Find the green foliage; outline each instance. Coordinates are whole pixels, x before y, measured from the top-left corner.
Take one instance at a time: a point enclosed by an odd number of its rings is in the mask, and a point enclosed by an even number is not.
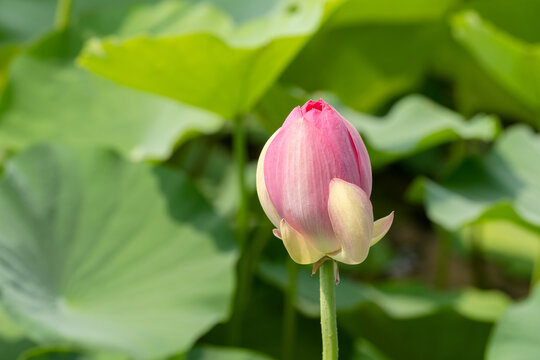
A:
[[[428,216],[435,222],[450,230],[455,230],[465,225],[485,219],[509,219],[535,227],[540,227],[540,184],[537,179],[540,172],[540,163],[536,160],[540,154],[540,138],[527,127],[516,126],[506,131],[499,139],[490,153],[480,158],[472,158],[466,161],[442,182],[438,183],[428,180],[425,185],[425,201]]]
[[[477,60],[493,77],[497,81],[525,105],[537,114],[540,110],[540,47],[519,40],[496,28],[480,18],[478,14],[472,11],[468,11],[458,14],[453,18],[452,25],[455,37],[460,42],[470,51]]]
[[[537,327],[540,320],[540,296],[537,286],[536,289],[528,299],[510,307],[496,327],[491,338],[488,349],[486,358],[490,360],[505,359],[511,358],[518,360],[535,358],[540,352],[540,345],[537,340]]]
[[[13,149],[20,149],[37,142],[50,141],[60,141],[65,143],[112,147],[135,159],[161,159],[169,157],[174,146],[196,133],[209,133],[217,131],[224,121],[214,114],[158,96],[119,86],[75,66],[69,56],[62,56],[61,51],[71,43],[77,43],[77,33],[53,34],[32,50],[16,58],[10,69],[10,83],[2,102],[0,113],[0,140],[4,146]]]
[[[457,357],[467,359],[475,359],[481,356],[493,322],[499,318],[509,304],[509,299],[499,292],[468,289],[456,294],[439,293],[417,284],[386,284],[376,287],[352,281],[345,277],[336,290],[338,317],[338,323],[353,336],[367,339],[393,359],[429,358],[452,359]],[[300,311],[309,316],[319,316],[317,279],[309,276],[307,271],[302,271],[299,276],[297,306]],[[282,266],[263,262],[260,268],[262,276],[271,283],[285,288],[287,279]],[[440,326],[445,329],[446,335],[442,340],[439,332],[433,330]]]
[[[34,338],[42,342],[69,343],[123,352],[141,358],[155,357],[188,348],[198,336],[214,324],[227,316],[234,284],[233,272],[235,257],[233,243],[226,224],[215,215],[183,174],[166,169],[128,163],[109,151],[94,151],[56,146],[39,146],[22,153],[8,163],[0,188],[0,208],[4,214],[0,221],[2,292],[6,308]]]
[[[136,19],[149,27],[137,30],[153,33],[151,37],[142,35],[121,39],[109,39],[90,41],[82,52],[80,64],[117,82],[173,98],[217,113],[229,119],[247,112],[274,81],[311,34],[316,30],[324,15],[325,6],[319,1],[308,0],[300,5],[292,15],[286,7],[275,9],[267,17],[247,22],[241,26],[234,26],[229,15],[206,5],[193,5],[197,9],[187,10],[187,18],[192,13],[209,12],[203,22],[194,15],[192,26],[185,28],[182,22],[185,10],[172,13],[181,19],[171,19],[171,13],[157,20],[153,12],[140,16],[145,20],[147,15],[152,21]],[[137,57],[137,62],[128,61]]]
[[[340,360],[461,359],[540,359],[535,330],[540,307],[540,292],[529,288],[540,277],[540,137],[540,47],[539,2],[535,0],[163,0],[72,0],[66,28],[55,29],[56,0],[0,0],[0,360],[227,360],[316,359],[321,355],[318,282],[305,267],[298,270],[296,292],[292,295],[281,241],[274,239],[255,194],[256,161],[263,145],[294,107],[322,96],[359,130],[370,153],[374,174],[372,201],[375,211],[396,210],[395,225],[362,265],[342,268],[337,294]],[[234,128],[239,122],[246,130],[246,149],[233,149]],[[243,193],[249,208],[245,232],[235,221]],[[237,168],[234,151],[246,157],[246,167]],[[295,320],[282,320],[287,308],[295,308]],[[289,359],[281,348],[285,342],[294,345]],[[248,240],[237,253],[239,238]],[[295,334],[284,342],[283,334]]]
[[[497,120],[491,116],[479,115],[468,121],[458,114],[442,107],[421,96],[411,95],[397,102],[385,117],[379,118],[369,115],[355,112],[348,109],[340,109],[343,115],[350,120],[364,137],[365,141],[372,150],[370,154],[373,164],[377,167],[457,139],[467,140],[471,139],[487,141],[493,140],[499,132],[499,128]]]

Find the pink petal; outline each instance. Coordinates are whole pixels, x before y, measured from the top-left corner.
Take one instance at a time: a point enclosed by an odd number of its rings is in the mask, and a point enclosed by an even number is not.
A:
[[[339,179],[333,179],[330,185],[330,194],[328,202],[328,210],[333,227],[341,246],[341,251],[329,256],[335,260],[349,264],[358,264],[365,260],[368,254],[373,230],[373,221],[372,206],[368,196],[359,186]]]
[[[297,120],[303,116],[302,110],[301,110],[300,106],[298,106],[293,109],[284,122],[282,127],[288,125],[288,124]]]
[[[327,121],[320,120],[320,129],[315,126],[312,121],[301,118],[282,128],[268,147],[264,161],[264,179],[270,200],[280,217],[286,219],[288,223],[304,235],[312,239],[314,246],[323,253],[329,253],[339,249],[339,243],[334,239],[332,225],[327,211],[329,186],[331,180],[337,177],[356,184],[360,184],[360,177],[356,166],[355,153],[351,148],[346,128],[341,121],[335,121],[331,119]]]
[[[358,184],[370,197],[372,188],[372,173],[369,155],[361,136],[351,123],[344,118],[341,114],[330,105],[320,98],[318,101],[309,101],[301,108],[303,116],[311,122],[320,130],[325,133],[329,131],[333,131],[333,133],[338,133],[331,127],[341,123],[348,130],[348,136],[343,135],[336,139],[335,145],[340,153],[351,151],[355,151],[355,158],[360,176],[360,180]]]
[[[367,194],[369,196],[371,195],[372,187],[372,172],[369,155],[366,148],[364,143],[359,133],[350,122],[343,118],[343,120],[349,132],[349,134],[354,145],[357,153],[357,160],[360,176],[360,186]]]

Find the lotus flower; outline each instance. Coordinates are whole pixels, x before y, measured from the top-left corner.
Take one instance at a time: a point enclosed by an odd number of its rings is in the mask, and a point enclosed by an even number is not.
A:
[[[381,239],[389,229],[393,220],[393,213],[374,222],[370,197],[372,185],[372,177],[369,156],[361,137],[354,127],[331,106],[322,100],[307,102],[304,106],[293,109],[280,129],[275,132],[265,145],[260,156],[257,169],[257,192],[264,211],[276,228],[273,234],[282,240],[291,258],[299,264],[312,264],[329,258],[348,264],[359,264],[367,257],[370,247]]]

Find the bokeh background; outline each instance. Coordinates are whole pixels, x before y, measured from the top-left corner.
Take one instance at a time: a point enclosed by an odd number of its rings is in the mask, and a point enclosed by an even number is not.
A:
[[[293,107],[321,97],[338,109],[361,133],[369,150],[374,171],[373,201],[376,218],[396,210],[394,226],[361,266],[341,266],[342,283],[336,288],[341,359],[522,360],[540,359],[540,290],[534,290],[540,274],[540,104],[540,1],[534,0],[159,0],[0,0],[0,360],[47,360],[208,359],[217,360],[320,359],[321,346],[318,316],[318,283],[309,266],[293,265],[260,207],[255,191],[256,160],[262,147]]]

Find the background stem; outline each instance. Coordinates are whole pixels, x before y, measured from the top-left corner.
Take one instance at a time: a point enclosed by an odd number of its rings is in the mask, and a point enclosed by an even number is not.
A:
[[[58,0],[56,9],[55,20],[54,24],[56,29],[59,30],[65,29],[68,25],[71,11],[72,0]]]
[[[292,259],[288,258],[287,264],[288,278],[288,285],[285,296],[283,328],[282,343],[282,360],[289,360],[294,359],[294,350],[296,326],[296,319],[295,310],[296,296],[297,280],[298,266]]]
[[[450,266],[452,253],[452,241],[450,233],[441,227],[437,227],[438,241],[438,248],[436,269],[435,276],[435,283],[437,287],[443,289],[447,288],[448,284],[450,270]]]
[[[323,263],[319,269],[320,275],[320,299],[321,321],[321,325],[323,352],[322,360],[338,360],[338,348],[337,325],[336,315],[335,294],[335,287],[334,266],[333,261],[329,260]]]
[[[251,282],[250,251],[251,247],[247,242],[247,227],[248,205],[245,181],[246,155],[246,140],[245,133],[244,118],[240,116],[236,119],[233,137],[233,150],[238,181],[239,205],[236,217],[236,227],[235,232],[237,243],[240,249],[240,255],[237,267],[237,288],[234,305],[233,313],[229,335],[229,342],[233,345],[239,345],[241,342],[241,332],[243,320],[243,313],[249,301],[250,286]]]
[[[535,261],[531,278],[531,282],[530,287],[531,291],[533,290],[536,284],[538,284],[538,283],[540,279],[540,253],[538,253],[536,258]]]
[[[473,280],[476,286],[481,289],[484,289],[488,287],[487,275],[485,269],[485,264],[483,248],[482,241],[482,228],[480,224],[475,224],[470,226],[470,243],[471,245],[470,258]]]
[[[245,182],[245,175],[247,146],[246,141],[244,119],[243,117],[238,117],[235,124],[235,129],[233,139],[233,149],[238,181],[239,205],[236,220],[236,236],[239,246],[243,249],[247,236],[247,217],[248,213],[247,208],[248,204],[246,187]]]

